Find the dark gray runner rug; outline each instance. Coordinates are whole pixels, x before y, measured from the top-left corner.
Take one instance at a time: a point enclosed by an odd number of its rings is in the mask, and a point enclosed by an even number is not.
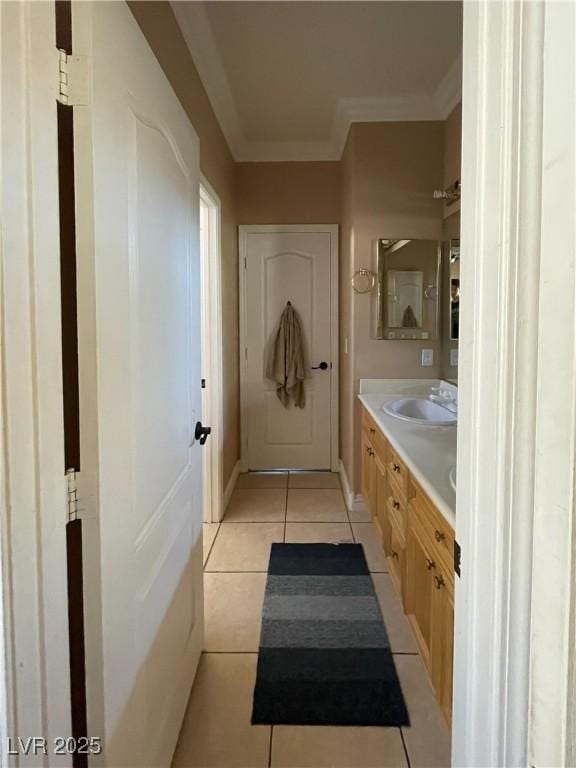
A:
[[[358,544],[279,544],[272,544],[266,588],[252,717],[252,724],[387,726],[409,725],[409,720],[380,609],[362,547]]]

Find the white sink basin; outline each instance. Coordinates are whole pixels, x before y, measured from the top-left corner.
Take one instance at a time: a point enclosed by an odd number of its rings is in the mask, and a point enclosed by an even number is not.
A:
[[[457,488],[456,487],[456,465],[454,465],[451,469],[449,475],[449,479],[452,487],[455,492],[456,492]]]
[[[428,399],[422,398],[403,398],[386,403],[382,406],[382,410],[389,415],[399,419],[418,424],[433,426],[444,426],[455,425],[457,422],[457,415],[443,406]]]

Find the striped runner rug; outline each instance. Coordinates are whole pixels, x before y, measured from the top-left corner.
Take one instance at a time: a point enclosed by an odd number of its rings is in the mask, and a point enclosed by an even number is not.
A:
[[[409,720],[382,616],[362,547],[358,544],[277,544],[272,545],[267,579],[252,717],[252,724],[387,726],[409,725]]]

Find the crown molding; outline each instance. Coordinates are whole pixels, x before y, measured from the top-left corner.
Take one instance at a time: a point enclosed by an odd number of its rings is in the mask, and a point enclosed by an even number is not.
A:
[[[440,119],[446,119],[462,99],[462,82],[463,62],[462,53],[460,53],[453,62],[446,74],[440,83],[433,97],[441,115]]]
[[[236,160],[245,141],[234,99],[208,16],[203,2],[180,2],[173,0],[170,4],[217,119],[226,139],[232,154]]]
[[[355,122],[430,121],[445,120],[462,97],[462,56],[458,56],[433,94],[413,94],[405,97],[343,98],[339,100],[329,137],[324,141],[248,141],[244,135],[232,92],[204,5],[200,2],[183,3],[172,0],[171,5],[212,107],[235,160],[239,162],[328,161],[340,160],[351,125]]]

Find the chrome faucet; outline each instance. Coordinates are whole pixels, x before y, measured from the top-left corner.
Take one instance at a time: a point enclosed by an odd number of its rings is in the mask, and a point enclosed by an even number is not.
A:
[[[440,386],[431,388],[431,392],[429,396],[430,400],[440,405],[453,413],[457,413],[458,407],[457,394],[452,390],[446,387]]]

